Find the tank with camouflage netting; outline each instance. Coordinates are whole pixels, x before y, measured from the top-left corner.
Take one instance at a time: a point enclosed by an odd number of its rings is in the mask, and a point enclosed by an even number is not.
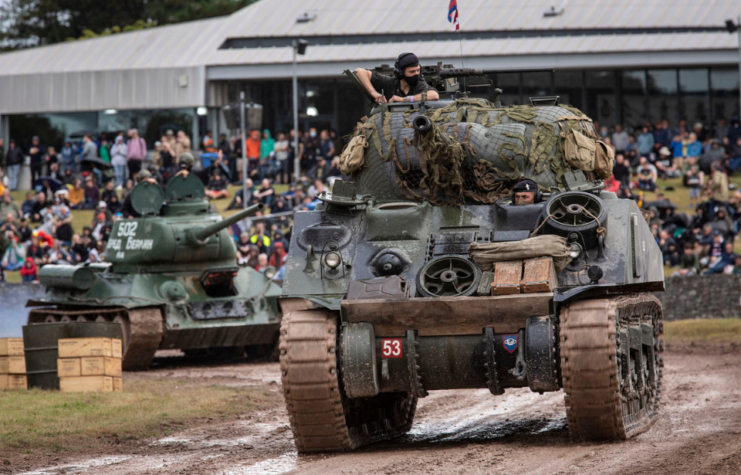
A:
[[[402,434],[411,428],[417,400],[435,389],[487,388],[496,396],[515,386],[541,393],[564,389],[570,430],[574,436],[592,439],[626,439],[648,428],[657,413],[661,387],[662,307],[651,293],[664,288],[661,254],[637,205],[602,189],[612,170],[613,152],[595,133],[592,121],[576,108],[559,104],[557,97],[533,98],[530,105],[506,106],[457,93],[457,77],[484,74],[440,65],[422,68],[426,80],[441,92],[441,101],[377,105],[360,123],[342,154],[341,165],[351,181],[337,181],[315,211],[296,213],[283,290],[284,314],[280,342],[284,392],[296,444],[301,452],[349,449]],[[513,200],[521,192],[530,200]]]

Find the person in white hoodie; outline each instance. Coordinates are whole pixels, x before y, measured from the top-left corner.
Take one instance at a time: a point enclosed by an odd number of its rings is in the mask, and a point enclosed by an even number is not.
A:
[[[123,140],[123,135],[118,135],[115,140],[115,142],[111,148],[110,152],[111,158],[111,163],[114,168],[117,184],[117,189],[121,190],[126,181],[127,169],[127,155],[128,149],[126,144]]]

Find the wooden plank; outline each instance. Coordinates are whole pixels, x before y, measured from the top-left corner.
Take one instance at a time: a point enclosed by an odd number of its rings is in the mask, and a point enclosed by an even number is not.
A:
[[[0,390],[27,389],[27,382],[26,375],[0,374]]]
[[[5,356],[0,358],[0,374],[26,374],[26,365],[24,356]]]
[[[349,322],[367,322],[373,324],[376,336],[404,336],[405,331],[409,329],[419,330],[420,335],[451,335],[480,334],[485,327],[493,327],[497,333],[512,332],[525,327],[527,317],[550,314],[550,304],[553,294],[544,292],[535,294],[523,294],[499,296],[420,298],[400,300],[363,299],[342,301],[343,313]]]
[[[522,293],[551,292],[557,287],[557,277],[552,257],[542,257],[538,258],[528,259],[524,261],[524,268],[523,277],[521,283],[521,287]]]
[[[81,376],[115,376],[120,377],[122,373],[122,364],[121,359],[109,357],[83,357],[81,360]]]
[[[62,358],[57,360],[57,375],[60,377],[77,377],[81,376],[81,358]]]
[[[82,376],[80,377],[70,377],[60,378],[60,388],[61,392],[113,392],[113,378],[108,376]]]
[[[24,356],[24,344],[22,338],[0,338],[0,356]]]
[[[61,358],[80,357],[103,356],[112,357],[112,346],[110,338],[96,337],[92,338],[59,339],[58,343],[58,356]]]
[[[477,296],[487,296],[491,294],[491,286],[494,279],[494,272],[483,272],[481,277],[477,291]]]
[[[520,293],[520,283],[522,276],[522,261],[507,261],[495,263],[494,274],[494,280],[491,285],[492,295],[507,295]]]
[[[122,392],[123,390],[123,386],[122,377],[113,377],[113,391],[116,392]]]

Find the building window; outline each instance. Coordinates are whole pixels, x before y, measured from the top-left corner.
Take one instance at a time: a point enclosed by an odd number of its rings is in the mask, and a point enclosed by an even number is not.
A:
[[[522,73],[522,86],[523,103],[530,104],[530,97],[549,96],[553,94],[552,79],[552,72],[531,72],[531,73]]]
[[[598,122],[600,126],[613,127],[615,123],[616,111],[616,96],[615,71],[586,71],[587,102],[585,111],[589,117]]]
[[[713,120],[717,122],[718,119],[722,118],[726,120],[726,125],[728,125],[733,116],[739,117],[739,73],[738,69],[720,69],[712,68],[710,75],[710,80],[712,88],[711,99]]]
[[[622,87],[621,92],[621,98],[622,112],[621,114],[623,126],[629,129],[639,128],[646,122],[646,98],[647,94],[646,85],[646,74],[644,70],[635,70],[633,71],[622,71],[621,76]]]
[[[554,95],[558,95],[560,104],[569,104],[583,111],[584,106],[582,100],[583,84],[583,71],[555,71],[555,88]]]
[[[679,69],[679,75],[680,97],[680,117],[686,120],[689,129],[693,129],[693,124],[698,123],[709,124],[709,78],[708,69]]]
[[[503,106],[509,106],[519,104],[521,104],[520,93],[520,73],[497,73],[494,78],[494,87],[497,88],[502,89],[503,92],[500,97],[500,100]],[[493,88],[491,88],[491,92],[493,95]]]
[[[648,120],[655,124],[658,120],[666,120],[675,125],[679,117],[677,91],[678,93],[677,72],[675,69],[664,69],[662,70],[648,70],[647,75],[647,84],[649,96],[648,103]]]

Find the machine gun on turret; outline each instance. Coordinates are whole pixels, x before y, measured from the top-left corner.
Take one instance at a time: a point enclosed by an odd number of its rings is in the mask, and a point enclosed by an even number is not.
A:
[[[467,95],[465,84],[462,92],[459,78],[479,77],[484,79],[489,74],[548,72],[553,72],[555,69],[507,69],[503,70],[493,69],[456,68],[451,64],[445,64],[439,62],[435,65],[429,65],[421,66],[421,74],[427,84],[436,89],[442,98],[451,99],[458,95]],[[353,71],[343,70],[345,74],[369,101],[374,102],[372,97],[355,75]],[[391,76],[394,69],[386,63],[373,69],[379,74]],[[490,84],[481,84],[474,87],[490,86]],[[502,90],[496,90],[497,96],[501,94]]]

